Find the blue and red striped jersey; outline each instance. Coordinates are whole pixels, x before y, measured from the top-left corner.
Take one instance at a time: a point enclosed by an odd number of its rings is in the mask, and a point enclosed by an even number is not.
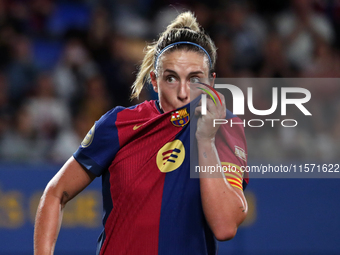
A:
[[[129,108],[117,107],[108,112],[92,127],[79,148],[74,154],[75,159],[82,165],[97,176],[102,176],[102,186],[104,215],[103,220],[104,229],[98,240],[97,254],[137,254],[141,255],[172,254],[196,254],[208,255],[217,253],[217,243],[205,219],[201,203],[199,179],[190,177],[190,108],[190,104],[174,111],[164,113],[159,109],[157,101],[147,101]],[[235,148],[241,148],[246,152],[246,146],[243,126],[238,125],[234,128],[226,127],[220,128],[216,143],[221,162],[226,162],[240,166],[246,164],[246,160],[238,156],[235,152]],[[229,112],[227,118],[238,118]]]

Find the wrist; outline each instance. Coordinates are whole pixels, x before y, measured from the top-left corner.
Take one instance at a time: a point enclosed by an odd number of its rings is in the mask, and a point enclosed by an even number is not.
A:
[[[208,146],[215,145],[215,137],[198,137],[196,136],[198,146]]]

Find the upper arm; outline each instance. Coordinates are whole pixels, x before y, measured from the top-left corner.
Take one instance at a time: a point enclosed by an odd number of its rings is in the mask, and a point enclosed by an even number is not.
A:
[[[51,180],[48,184],[45,190],[45,194],[47,194],[58,197],[60,200],[62,205],[66,204],[70,200],[89,185],[94,179],[95,175],[86,169],[75,160],[74,157],[71,157]]]
[[[117,128],[115,124],[118,112],[122,109],[117,108],[108,112],[99,119],[91,129],[86,136],[79,148],[52,179],[47,186],[45,191],[45,195],[51,195],[59,198],[62,205],[63,205],[75,196],[90,184],[96,176],[102,175],[112,161],[116,152],[118,151],[119,147]]]
[[[117,115],[123,108],[114,108],[101,117],[94,125],[88,133],[81,144],[78,149],[73,155],[73,156],[81,165],[92,173],[97,176],[101,176],[108,169],[120,147],[120,143],[118,133],[118,129],[116,125]]]

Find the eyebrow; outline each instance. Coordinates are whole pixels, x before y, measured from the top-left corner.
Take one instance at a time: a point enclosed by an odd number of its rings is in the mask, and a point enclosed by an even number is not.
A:
[[[191,72],[187,75],[201,74],[205,74],[204,73],[203,71],[193,71],[195,72]],[[173,73],[177,75],[178,75],[175,71],[170,69],[167,69],[163,72],[165,73],[166,72]]]

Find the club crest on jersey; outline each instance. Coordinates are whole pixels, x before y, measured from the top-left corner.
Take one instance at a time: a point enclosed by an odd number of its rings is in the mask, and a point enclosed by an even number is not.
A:
[[[92,143],[95,131],[95,124],[87,134],[81,144],[82,147],[85,148],[87,147]]]
[[[167,143],[158,151],[156,159],[156,162],[159,169],[162,173],[167,173],[175,170],[181,166],[184,160],[185,156],[185,149],[183,144],[180,140],[176,139],[176,140]]]
[[[240,158],[244,161],[246,162],[247,160],[245,150],[237,146],[235,146],[235,155]]]
[[[178,127],[182,127],[186,125],[189,122],[190,118],[189,113],[188,113],[186,108],[180,110],[173,112],[172,111],[171,117],[171,121],[174,126]]]

